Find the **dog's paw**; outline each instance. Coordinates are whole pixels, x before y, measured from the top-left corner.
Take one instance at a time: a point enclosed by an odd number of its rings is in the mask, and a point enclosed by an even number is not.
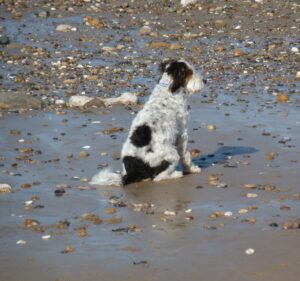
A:
[[[195,165],[193,165],[189,167],[184,170],[185,173],[199,173],[201,172],[201,168]]]

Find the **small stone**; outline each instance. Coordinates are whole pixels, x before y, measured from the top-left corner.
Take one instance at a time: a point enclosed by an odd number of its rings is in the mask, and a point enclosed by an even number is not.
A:
[[[11,193],[12,191],[12,187],[8,184],[0,184],[0,193]]]
[[[220,19],[217,19],[215,22],[215,27],[218,29],[220,29],[224,27],[225,25],[224,21]]]
[[[87,234],[86,227],[82,226],[79,228],[78,235],[79,233],[79,237],[83,237],[87,236]]]
[[[297,47],[292,47],[291,50],[292,53],[299,53],[299,48]]]
[[[61,252],[61,253],[68,254],[74,252],[75,250],[72,245],[67,245],[66,249]]]
[[[64,195],[65,193],[65,189],[63,188],[59,188],[54,191],[55,196],[60,197]]]
[[[37,17],[45,19],[45,18],[49,17],[50,13],[49,11],[41,11],[36,14],[37,16]]]
[[[31,184],[27,183],[25,183],[21,185],[21,188],[24,189],[29,189],[31,186]]]
[[[197,149],[193,149],[191,152],[191,155],[194,159],[194,157],[198,157],[201,153],[201,151]]]
[[[105,213],[108,214],[112,214],[116,213],[116,208],[112,207],[113,208],[109,208],[105,209]]]
[[[65,24],[60,24],[56,27],[56,31],[61,32],[68,32],[74,30],[73,27],[73,26]]]
[[[99,29],[104,28],[105,26],[105,25],[101,19],[100,18],[90,17],[92,16],[87,16],[84,18],[86,25],[95,27]]]
[[[236,57],[244,56],[245,54],[246,53],[242,50],[240,49],[236,49],[233,51],[233,55]]]
[[[245,214],[249,212],[249,210],[247,209],[241,209],[237,212],[240,214]]]
[[[279,225],[278,224],[274,222],[275,223],[270,223],[269,226],[272,227],[278,227]]]
[[[275,159],[276,156],[277,158],[278,154],[277,152],[270,152],[268,153],[267,153],[265,157],[267,161],[268,160],[271,161]]]
[[[143,26],[140,30],[140,35],[146,35],[150,34],[152,30],[151,29],[149,26]]]
[[[29,228],[33,227],[41,225],[40,224],[40,222],[34,219],[25,219],[24,224],[25,226]]]
[[[89,153],[86,151],[80,151],[79,154],[80,159],[81,158],[85,158],[89,156]]]
[[[207,125],[207,129],[210,131],[215,131],[217,129],[216,125],[210,124],[211,125]]]
[[[286,94],[281,94],[277,96],[276,101],[279,103],[285,103],[289,101],[289,96]]]
[[[198,1],[196,0],[181,0],[180,2],[183,8],[184,7],[185,7],[189,5],[194,4]]]
[[[300,79],[300,71],[297,71],[296,76],[296,78]]]
[[[67,104],[66,103],[64,100],[60,99],[59,99],[55,101],[55,105],[59,106],[63,106]]]
[[[82,218],[89,221],[93,222],[95,224],[101,224],[102,222],[102,220],[98,215],[89,213],[86,213],[82,215]]]
[[[249,198],[256,198],[258,195],[259,194],[253,193],[247,193],[246,197]]]
[[[224,214],[225,217],[232,217],[233,216],[233,212],[229,211],[226,211]]]
[[[299,229],[300,227],[300,220],[296,221],[288,221],[283,223],[282,225],[282,229],[287,230]]]
[[[176,212],[175,211],[171,211],[168,210],[164,211],[164,215],[169,216],[176,216]]]
[[[114,217],[107,219],[106,220],[107,223],[112,224],[120,224],[122,221],[122,217],[118,216],[114,216]]]
[[[258,187],[256,186],[258,185],[254,184],[248,183],[250,184],[244,184],[243,188],[244,187],[246,189],[255,189]]]
[[[8,45],[10,42],[10,40],[8,36],[6,35],[0,34],[0,45]]]
[[[255,254],[255,250],[251,248],[248,249],[244,252],[248,255],[250,255]]]
[[[11,135],[15,135],[16,136],[21,134],[21,131],[20,131],[16,129],[11,129],[10,132]]]

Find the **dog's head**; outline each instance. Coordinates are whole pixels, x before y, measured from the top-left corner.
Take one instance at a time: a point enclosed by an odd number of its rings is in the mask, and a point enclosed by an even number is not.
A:
[[[173,93],[177,91],[181,88],[185,89],[190,93],[188,94],[193,94],[194,92],[199,91],[204,87],[205,80],[203,80],[202,76],[196,71],[194,67],[185,60],[180,60],[176,61],[172,60],[161,63],[160,68],[161,74],[162,72],[162,77],[161,81],[164,80],[169,80],[170,82],[169,90]]]

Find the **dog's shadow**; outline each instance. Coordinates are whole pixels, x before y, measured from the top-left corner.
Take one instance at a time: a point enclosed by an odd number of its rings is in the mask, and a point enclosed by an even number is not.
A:
[[[245,155],[254,153],[258,152],[258,150],[252,147],[232,146],[225,146],[221,147],[213,153],[212,154],[202,155],[193,159],[193,163],[202,168],[203,169],[205,169],[213,165],[218,164],[224,164],[230,166],[231,165],[229,161],[231,157],[238,155]]]

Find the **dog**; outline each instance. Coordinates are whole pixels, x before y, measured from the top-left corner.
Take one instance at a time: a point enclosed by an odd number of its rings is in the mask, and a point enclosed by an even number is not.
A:
[[[200,74],[191,64],[184,60],[173,60],[160,63],[161,78],[143,108],[136,116],[133,121],[127,138],[122,148],[121,157],[123,164],[123,170],[121,174],[112,172],[108,169],[104,169],[94,176],[90,183],[100,185],[126,185],[132,183],[150,179],[156,181],[179,178],[186,173],[200,173],[202,169],[192,163],[190,152],[187,150],[188,136],[187,120],[188,118],[188,108],[186,100],[187,96],[199,91],[204,87],[205,81]],[[175,170],[181,160],[184,171]]]

